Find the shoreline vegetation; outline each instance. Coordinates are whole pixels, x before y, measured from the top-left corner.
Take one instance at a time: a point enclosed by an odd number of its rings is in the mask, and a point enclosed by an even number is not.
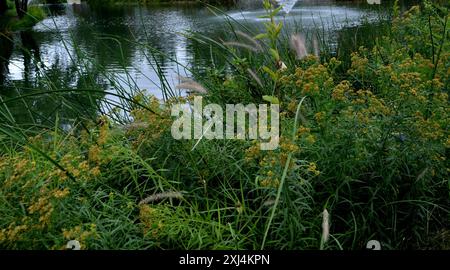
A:
[[[28,4],[22,1],[0,0],[0,33],[6,30],[13,31],[24,30],[29,29],[44,19],[45,19],[46,15],[44,9],[34,5],[28,6]]]
[[[37,93],[15,86],[22,94],[0,100],[0,249],[65,249],[69,240],[79,240],[82,249],[142,249],[309,250],[364,250],[369,240],[379,240],[382,249],[450,249],[450,172],[448,165],[450,146],[449,125],[450,41],[449,8],[429,1],[401,12],[396,0],[385,24],[388,29],[369,46],[359,46],[346,58],[339,54],[331,54],[319,34],[309,40],[300,34],[285,32],[275,16],[279,10],[268,1],[264,0],[266,19],[264,32],[254,33],[243,27],[230,29],[230,35],[216,41],[199,33],[185,34],[202,46],[201,51],[211,52],[211,62],[191,69],[190,84],[178,87],[193,91],[189,96],[178,97],[174,90],[163,84],[164,102],[143,91],[128,92],[117,86],[116,92],[104,92],[93,68],[102,69],[92,62],[79,61],[77,69],[83,80],[74,87],[53,82],[45,73],[39,77]],[[196,95],[202,95],[204,104],[265,104],[276,103],[280,105],[280,147],[273,151],[261,151],[259,140],[174,140],[171,135],[171,105],[178,103],[190,104]],[[60,104],[60,110],[44,116],[34,110],[36,105],[50,101]],[[17,121],[13,107],[21,107],[22,116],[30,121]],[[154,59],[164,56],[152,50]],[[105,104],[114,107],[105,112]]]

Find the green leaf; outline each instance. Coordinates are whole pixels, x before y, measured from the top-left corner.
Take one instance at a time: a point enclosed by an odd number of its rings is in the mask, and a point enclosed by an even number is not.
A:
[[[267,33],[262,33],[257,35],[253,38],[257,40],[263,39],[268,37]]]
[[[262,97],[263,99],[264,100],[271,103],[272,104],[280,104],[279,99],[277,98],[278,97],[265,95]]]
[[[256,18],[267,19],[272,17],[269,15],[261,15]]]
[[[270,15],[273,17],[276,16],[283,7],[281,4],[280,6],[272,11]]]
[[[269,0],[264,0],[263,3],[263,5],[264,9],[268,10],[269,9],[273,6],[272,5]]]
[[[278,54],[277,50],[271,48],[269,49],[271,54],[276,61],[278,61],[280,59],[279,52]]]
[[[275,28],[275,34],[278,36],[281,30],[283,25],[282,26],[282,22],[279,22],[277,26]]]
[[[271,80],[277,81],[278,79],[278,75],[269,68],[265,66],[262,67],[263,71],[264,71],[269,74],[269,76],[273,79]]]

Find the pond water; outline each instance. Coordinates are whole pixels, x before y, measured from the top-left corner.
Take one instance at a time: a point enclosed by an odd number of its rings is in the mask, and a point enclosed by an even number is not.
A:
[[[100,66],[117,81],[129,87],[131,81],[133,86],[140,89],[146,89],[157,96],[161,95],[159,89],[161,85],[155,68],[167,75],[169,85],[176,84],[177,74],[185,75],[189,73],[184,67],[189,67],[201,60],[196,52],[195,44],[181,33],[188,31],[195,31],[219,40],[226,33],[228,25],[225,21],[226,16],[239,23],[258,29],[262,26],[263,19],[258,17],[264,14],[260,1],[249,1],[241,0],[237,5],[223,8],[225,16],[217,16],[204,6],[192,5],[162,6],[121,6],[109,7],[90,5],[84,2],[80,4],[47,5],[50,16],[29,31],[10,34],[2,37],[1,52],[1,65],[0,84],[23,82],[32,83],[39,74],[53,68],[62,71],[68,71],[83,58]],[[342,4],[331,1],[298,1],[288,14],[282,12],[278,18],[288,25],[301,25],[303,30],[321,27],[331,33],[360,22],[362,17],[377,19],[377,7],[347,2]],[[171,60],[162,57],[158,59],[153,58],[149,52],[151,48],[155,48],[171,58]],[[78,77],[74,72],[70,77]],[[80,1],[68,1],[75,4]]]
[[[114,94],[131,95],[142,90],[164,99],[168,88],[174,95],[184,95],[180,90],[174,90],[180,76],[190,76],[193,67],[203,69],[211,65],[211,59],[218,59],[216,54],[185,35],[189,32],[199,33],[215,40],[230,40],[231,27],[244,27],[256,34],[262,31],[264,19],[259,17],[264,14],[261,1],[251,0],[239,0],[237,5],[221,7],[221,12],[214,12],[205,6],[195,5],[148,6],[134,5],[106,6],[89,4],[82,1],[68,1],[72,4],[43,5],[49,16],[30,30],[16,32],[0,31],[0,116],[11,116],[11,123],[34,124],[46,123],[52,126],[56,118],[61,123],[73,123],[82,114],[94,119],[100,110],[111,112],[113,107],[123,101]],[[300,32],[306,35],[308,46],[312,44],[311,33],[320,34],[332,53],[349,56],[348,52],[360,45],[370,46],[377,35],[383,33],[379,26],[380,14],[385,14],[388,5],[369,5],[365,2],[338,2],[323,0],[299,0],[289,9],[279,14],[277,19],[284,23],[285,34]],[[413,1],[403,1],[402,10],[406,9]],[[51,90],[58,90],[44,95],[40,93]]]

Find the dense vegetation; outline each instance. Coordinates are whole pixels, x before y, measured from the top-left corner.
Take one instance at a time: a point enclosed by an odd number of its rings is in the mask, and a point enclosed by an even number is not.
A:
[[[330,54],[322,47],[322,53],[307,54],[301,37],[284,32],[275,17],[277,10],[265,0],[268,19],[265,34],[233,29],[233,41],[223,43],[198,34],[189,36],[224,61],[213,61],[208,66],[193,72],[195,80],[184,86],[202,93],[205,103],[279,103],[281,107],[281,125],[280,148],[274,151],[260,151],[260,141],[228,140],[173,140],[170,131],[171,123],[170,106],[176,102],[191,102],[194,96],[177,97],[171,89],[164,87],[165,103],[141,91],[130,96],[120,89],[106,97],[95,83],[95,74],[85,74],[88,65],[78,67],[87,79],[75,88],[55,84],[43,76],[39,91],[0,101],[0,247],[11,249],[64,249],[68,240],[77,239],[85,249],[363,249],[370,238],[380,241],[383,249],[450,249],[450,172],[447,159],[450,149],[448,91],[450,78],[449,8],[427,3],[401,14],[395,5],[385,36],[374,41],[374,46],[357,48],[348,58]],[[77,122],[68,125],[67,120],[76,116],[59,115],[29,124],[19,123],[11,112],[11,104],[22,104],[32,120],[36,114],[31,107],[49,96],[76,114]],[[113,110],[99,114],[97,119],[90,119],[84,105],[90,101],[101,109],[104,103],[116,105]],[[121,99],[119,103],[112,101],[111,95]],[[294,40],[293,51],[289,47],[289,40]]]

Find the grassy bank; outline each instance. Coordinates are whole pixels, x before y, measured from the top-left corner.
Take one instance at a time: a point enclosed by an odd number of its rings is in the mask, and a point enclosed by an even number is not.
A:
[[[43,76],[40,91],[0,100],[0,247],[10,249],[63,249],[68,240],[77,239],[83,249],[364,249],[368,240],[375,239],[381,242],[383,249],[450,249],[450,180],[447,160],[450,146],[448,92],[450,70],[449,9],[427,4],[400,15],[394,8],[387,35],[374,41],[375,46],[356,49],[347,60],[323,52],[307,54],[302,36],[281,35],[281,27],[274,18],[276,10],[266,1],[268,17],[265,33],[250,33],[243,29],[235,30],[227,42],[215,41],[194,33],[190,37],[205,46],[214,56],[206,69],[193,75],[195,81],[184,87],[203,92],[204,103],[279,103],[281,107],[280,123],[281,127],[280,147],[273,151],[260,151],[260,141],[234,140],[174,140],[171,135],[170,105],[176,102],[190,103],[194,96],[176,97],[169,88],[165,89],[166,103],[142,92],[129,96],[121,88],[106,97],[98,85],[86,83],[71,88],[55,84]],[[10,105],[22,103],[31,120],[38,116],[31,106],[49,96],[74,112],[75,121],[69,123],[64,115],[55,114],[54,118],[24,124],[16,121]],[[89,101],[101,109],[105,103],[117,105],[115,109],[91,119],[84,109]],[[89,83],[96,81],[95,75],[86,72],[91,65],[80,65],[79,71]],[[293,49],[288,45],[294,39]],[[214,61],[215,56],[224,61]]]
[[[14,1],[7,0],[7,9],[4,14],[0,14],[0,31],[8,30],[13,31],[28,29],[32,27],[42,20],[46,17],[45,11],[41,8],[37,6],[29,6],[27,12],[23,18],[19,18],[14,5]]]

